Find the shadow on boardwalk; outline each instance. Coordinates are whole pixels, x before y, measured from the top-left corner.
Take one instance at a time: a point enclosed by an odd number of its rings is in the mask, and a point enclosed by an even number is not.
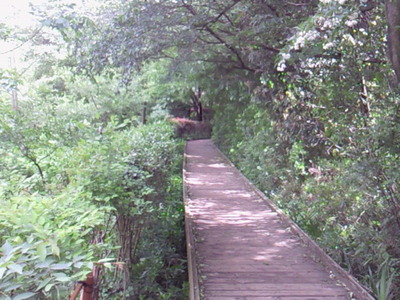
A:
[[[191,299],[199,299],[279,299],[373,299],[351,278],[343,270],[344,278],[336,272],[335,267],[318,263],[321,258],[299,235],[294,234],[288,224],[273,207],[269,205],[259,192],[244,180],[239,173],[216,148],[209,139],[187,142],[186,153],[186,162],[184,170],[186,215],[189,246],[189,266],[191,274]]]

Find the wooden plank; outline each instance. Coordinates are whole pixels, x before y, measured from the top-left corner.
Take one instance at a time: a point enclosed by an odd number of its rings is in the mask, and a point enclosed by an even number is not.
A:
[[[263,299],[270,297],[272,297],[275,299],[288,298],[301,297],[305,298],[309,300],[322,297],[330,297],[337,300],[344,300],[350,298],[344,293],[339,294],[337,293],[326,293],[328,294],[315,293],[304,291],[300,291],[295,294],[282,292],[282,293],[276,292],[278,293],[264,293],[260,292],[256,294],[243,291],[236,291],[234,292],[228,291],[224,292],[210,292],[206,299],[213,299],[220,297],[228,297],[231,299],[235,299],[239,297],[246,299],[257,296]]]
[[[351,291],[354,297],[358,299],[374,300],[374,298],[357,280],[341,267],[318,246],[310,237],[281,210],[262,193],[248,178],[244,176],[220,150],[214,146],[215,148],[220,154],[228,165],[232,166],[237,175],[241,177],[244,183],[253,189],[260,197],[269,206],[276,212],[284,223],[291,228],[292,232],[299,236],[302,240],[318,259],[323,264],[333,272],[335,276],[347,286]]]
[[[328,291],[333,291],[336,293],[339,291],[343,292],[342,286],[334,286],[329,282],[325,284],[303,283],[280,283],[279,285],[272,283],[236,283],[233,285],[229,283],[217,283],[209,281],[206,285],[206,289],[217,291],[217,290],[228,291],[234,286],[235,290],[242,291],[250,291],[254,290],[263,291],[303,291],[311,291],[321,293],[321,290]]]
[[[338,296],[332,296],[326,295],[328,296],[314,296],[311,298],[308,296],[278,296],[280,297],[274,296],[245,296],[247,297],[239,296],[234,297],[230,296],[217,296],[213,297],[213,300],[338,300]]]
[[[192,217],[188,211],[189,205],[188,203],[189,199],[187,185],[183,185],[183,196],[185,211],[185,233],[186,237],[187,257],[188,272],[189,282],[189,296],[190,300],[200,300],[200,287],[199,276],[197,268],[197,264],[195,256],[195,244],[194,240],[193,231]],[[186,165],[187,161],[185,156],[183,161],[183,165],[182,172],[183,178],[187,178],[185,173],[187,168]],[[187,145],[185,145],[185,153],[187,152],[186,149]]]
[[[320,253],[316,251],[314,245],[304,238],[280,211],[267,200],[213,145],[210,141],[196,141],[187,143],[185,151],[184,176],[184,193],[189,266],[190,300],[205,299],[209,300],[224,299],[352,299],[364,300],[373,299],[361,286],[354,288],[355,280],[347,277],[342,281],[343,273],[337,271],[335,266],[320,257]]]

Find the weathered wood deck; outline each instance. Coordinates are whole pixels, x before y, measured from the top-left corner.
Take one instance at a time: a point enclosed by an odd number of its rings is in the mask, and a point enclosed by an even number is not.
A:
[[[231,299],[292,299],[373,299],[357,282],[328,257],[292,222],[286,217],[253,186],[244,177],[219,151],[210,140],[189,141],[186,146],[184,173],[184,190],[190,285],[190,300],[205,299],[224,300]]]

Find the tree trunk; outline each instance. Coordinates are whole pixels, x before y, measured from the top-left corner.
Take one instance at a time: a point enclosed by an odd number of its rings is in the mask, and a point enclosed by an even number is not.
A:
[[[389,57],[396,75],[397,83],[400,83],[400,0],[385,0],[386,11],[386,15],[388,27],[388,51]]]
[[[143,106],[142,117],[142,123],[145,125],[147,122],[147,102],[144,102]]]
[[[203,111],[202,104],[199,100],[198,106],[197,119],[197,120],[201,122],[203,121]]]
[[[195,88],[192,92],[191,99],[193,103],[193,110],[196,114],[196,117],[197,121],[203,121],[203,111],[202,104],[200,99],[203,93],[201,89],[202,88],[198,88],[196,92]]]
[[[13,110],[17,111],[19,110],[18,97],[17,90],[12,90],[12,97],[11,95],[12,100],[12,104]]]

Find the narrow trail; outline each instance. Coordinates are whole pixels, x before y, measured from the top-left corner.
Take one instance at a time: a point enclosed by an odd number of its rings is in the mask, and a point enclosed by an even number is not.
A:
[[[243,177],[218,150],[210,140],[189,141],[186,146],[184,174],[185,203],[191,291],[191,299],[211,299],[216,300],[239,299],[243,300],[258,299],[372,299],[357,282],[345,273],[337,272],[337,266],[327,265],[325,257],[315,249],[316,246],[297,233],[295,225],[289,224],[287,219],[261,196],[259,191],[246,181]]]

